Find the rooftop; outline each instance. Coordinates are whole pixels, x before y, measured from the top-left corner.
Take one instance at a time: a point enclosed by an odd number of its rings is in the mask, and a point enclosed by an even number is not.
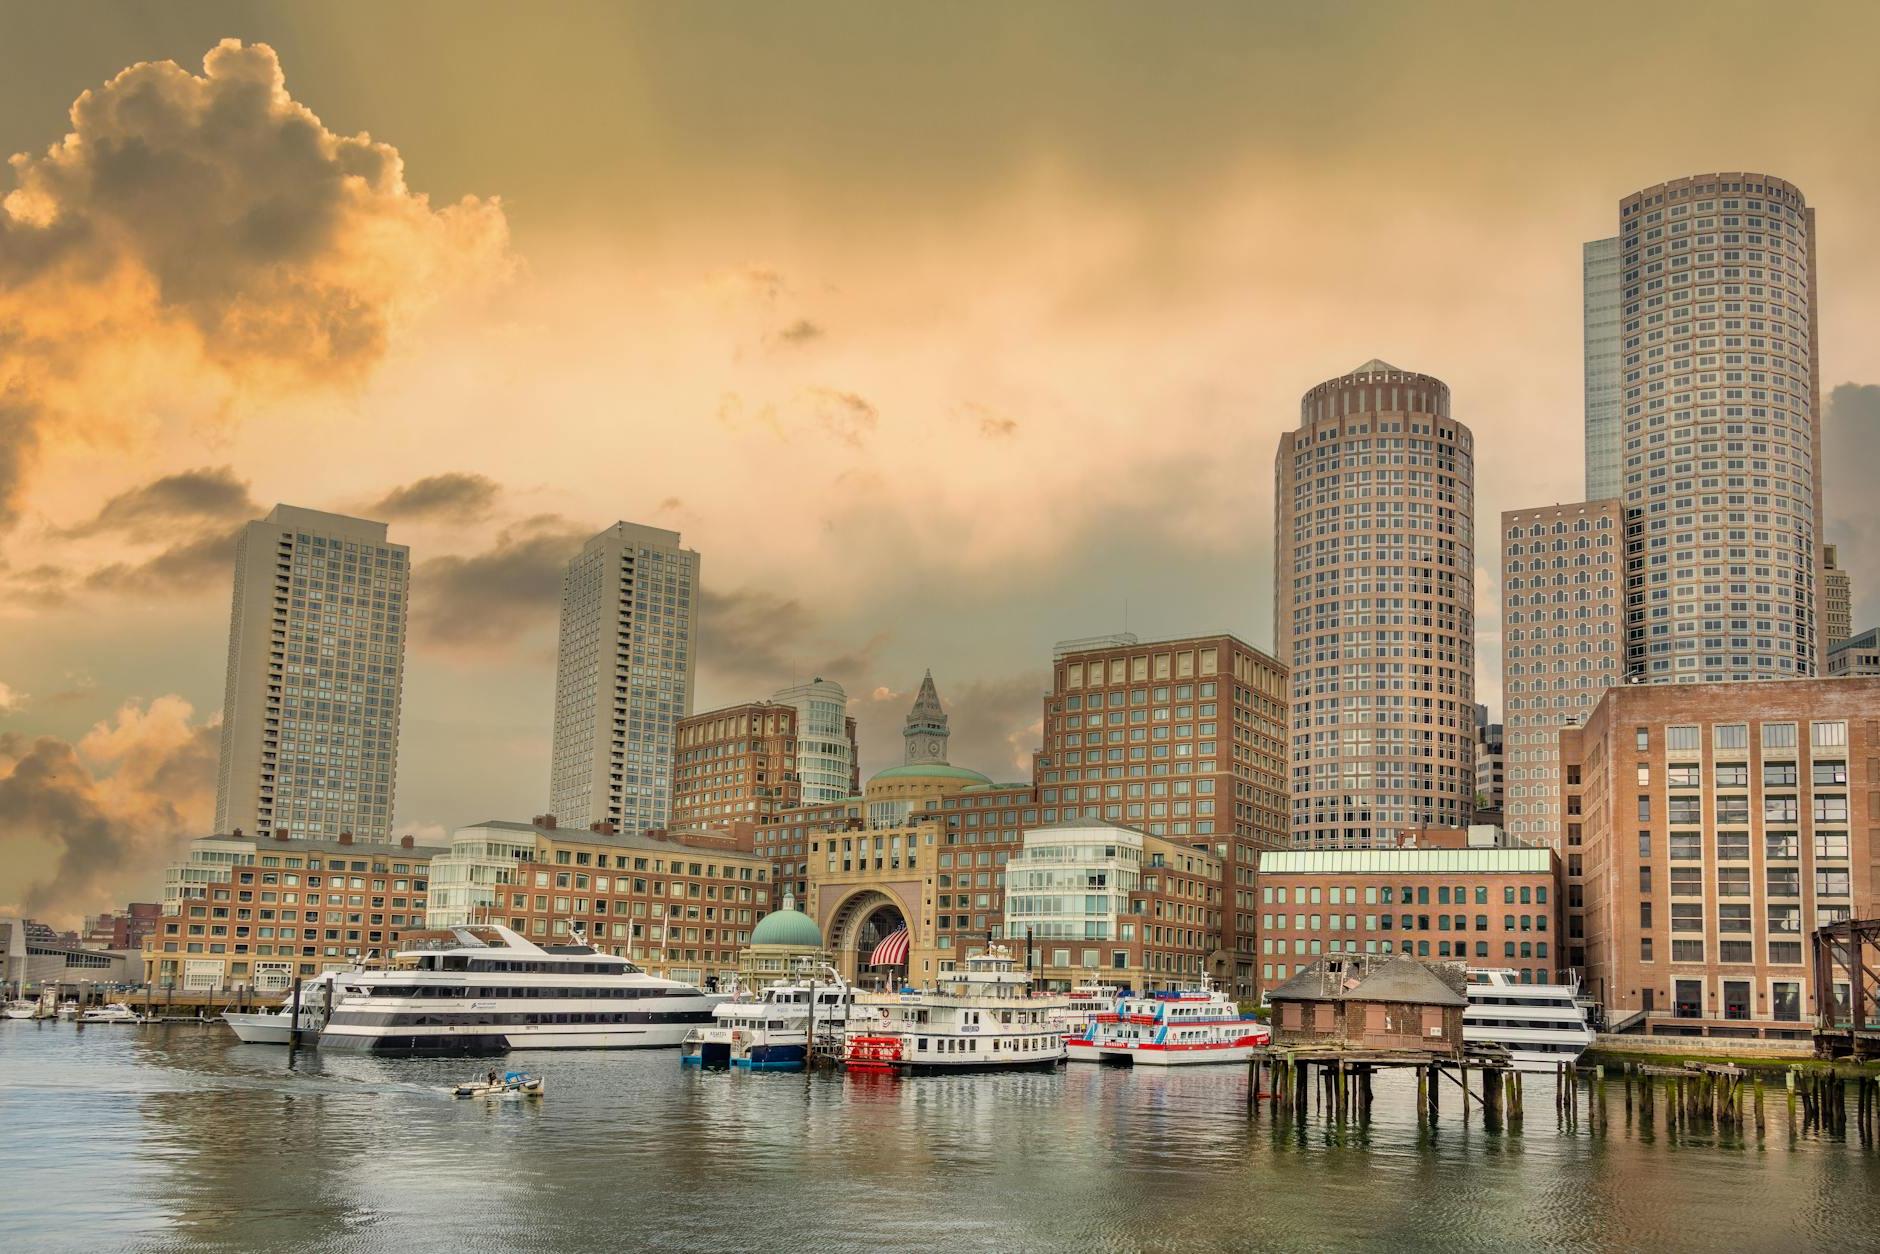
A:
[[[613,848],[625,848],[668,853],[682,849],[692,854],[768,863],[769,859],[756,854],[714,845],[689,845],[678,839],[662,839],[638,833],[608,833],[573,827],[556,827],[502,820],[488,820],[456,829],[456,835],[479,829],[532,834],[561,842],[603,845]],[[725,832],[702,833],[718,840],[725,840]]]
[[[1523,873],[1552,874],[1554,853],[1546,847],[1479,847],[1454,849],[1420,848],[1402,849],[1266,851],[1259,856],[1259,874],[1335,875],[1341,874],[1496,873]]]

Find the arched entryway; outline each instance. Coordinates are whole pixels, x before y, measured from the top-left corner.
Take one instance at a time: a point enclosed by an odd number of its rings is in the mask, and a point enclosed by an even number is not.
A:
[[[909,915],[901,902],[891,894],[873,889],[864,889],[843,900],[833,912],[825,931],[829,948],[843,977],[860,986],[885,986],[891,973],[897,981],[907,975],[905,968],[891,972],[885,968],[872,968],[866,964],[878,942],[909,923]]]

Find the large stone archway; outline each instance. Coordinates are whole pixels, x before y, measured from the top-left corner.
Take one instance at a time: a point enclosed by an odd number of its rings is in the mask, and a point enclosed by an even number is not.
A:
[[[858,886],[832,890],[828,907],[818,911],[827,947],[844,979],[863,985],[882,974],[864,966],[868,952],[880,938],[902,925],[908,926],[911,936],[917,933],[918,915],[891,885],[881,886]]]

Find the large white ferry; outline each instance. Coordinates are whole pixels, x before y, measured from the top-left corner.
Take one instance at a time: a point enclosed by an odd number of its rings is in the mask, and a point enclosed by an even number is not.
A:
[[[828,981],[779,981],[759,991],[754,997],[736,997],[715,1007],[711,1024],[691,1028],[681,1046],[681,1065],[759,1070],[802,1070],[807,1060],[812,1014],[816,1039],[841,1040],[848,1025],[878,1018],[877,1008],[856,1005],[854,990],[831,968]]]
[[[1074,1061],[1110,1061],[1159,1066],[1246,1062],[1254,1049],[1270,1043],[1270,1030],[1257,1020],[1242,1017],[1236,1004],[1219,990],[1212,987],[1162,992],[1122,999],[1114,1016],[1100,1016],[1085,1036],[1067,1041],[1067,1056]]]
[[[1508,1050],[1517,1070],[1554,1071],[1560,1064],[1574,1062],[1597,1038],[1577,1000],[1577,987],[1569,983],[1547,984],[1519,983],[1512,969],[1469,969],[1467,993],[1469,1003],[1464,1016],[1464,1043],[1502,1046]]]
[[[878,1009],[880,1021],[851,1024],[844,1035],[844,1064],[853,1071],[935,1071],[1051,1068],[1064,1058],[1064,1040],[1051,1015],[1068,1007],[1069,999],[1061,994],[1034,994],[1029,973],[1018,967],[1006,947],[994,946],[965,960],[964,969],[946,974],[929,990],[858,995],[857,1006]]]
[[[726,999],[681,982],[649,975],[625,958],[602,953],[585,943],[540,947],[500,924],[448,928],[449,938],[399,952],[388,969],[342,973],[336,983],[336,1000],[318,1041],[322,1048],[350,1048],[384,1052],[496,1053],[512,1049],[673,1047],[679,1045],[691,1027],[711,1021],[713,1006]]]

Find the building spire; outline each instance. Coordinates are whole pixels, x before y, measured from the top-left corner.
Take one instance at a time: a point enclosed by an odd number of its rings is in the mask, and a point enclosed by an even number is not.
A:
[[[904,728],[905,762],[909,764],[930,763],[943,763],[947,761],[948,718],[940,702],[930,669],[925,674],[915,700],[906,718]]]

